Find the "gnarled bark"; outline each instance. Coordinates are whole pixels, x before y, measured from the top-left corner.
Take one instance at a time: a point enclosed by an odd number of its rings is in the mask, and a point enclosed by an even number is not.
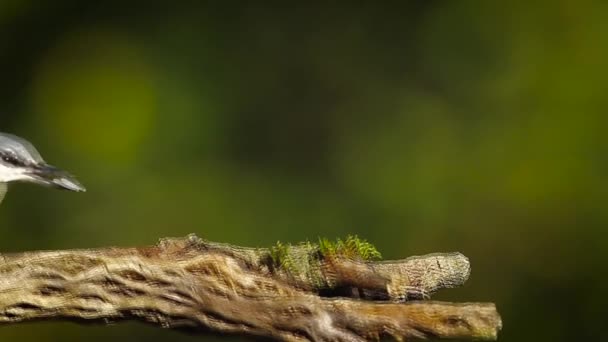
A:
[[[193,236],[181,239],[163,239],[158,245],[140,248],[109,248],[89,250],[50,251],[30,252],[0,256],[0,324],[42,319],[72,319],[105,322],[135,319],[169,328],[190,327],[204,331],[268,337],[289,341],[365,341],[389,334],[397,339],[433,337],[495,339],[501,327],[501,321],[493,303],[452,303],[425,301],[408,301],[414,298],[426,298],[437,289],[459,285],[467,279],[470,268],[467,259],[460,254],[436,254],[389,262],[362,262],[337,257],[319,261],[304,274],[296,274],[274,267],[268,263],[268,250],[245,248],[205,241]]]

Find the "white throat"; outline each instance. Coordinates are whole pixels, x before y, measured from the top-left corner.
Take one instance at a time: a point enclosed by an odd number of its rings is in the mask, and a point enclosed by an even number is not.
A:
[[[31,178],[26,174],[22,168],[18,168],[7,166],[1,163],[0,164],[0,182],[6,183],[14,181],[25,180]]]

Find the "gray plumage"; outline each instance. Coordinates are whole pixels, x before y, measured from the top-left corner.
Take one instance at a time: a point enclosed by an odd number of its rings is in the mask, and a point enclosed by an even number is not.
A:
[[[28,182],[73,191],[82,192],[86,190],[72,175],[46,163],[38,151],[31,143],[24,139],[14,135],[6,133],[0,133],[0,201],[1,203],[7,191],[7,183],[12,182]]]
[[[40,154],[32,144],[26,140],[12,134],[4,133],[0,133],[0,150],[9,152],[14,154],[34,163],[44,163],[44,161]]]

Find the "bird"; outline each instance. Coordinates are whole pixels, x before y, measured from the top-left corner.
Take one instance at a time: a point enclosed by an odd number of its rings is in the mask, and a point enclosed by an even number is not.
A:
[[[8,188],[8,183],[19,182],[28,182],[50,187],[77,192],[85,192],[86,188],[72,175],[65,171],[46,163],[32,143],[22,138],[12,134],[0,132],[0,203],[2,203]]]

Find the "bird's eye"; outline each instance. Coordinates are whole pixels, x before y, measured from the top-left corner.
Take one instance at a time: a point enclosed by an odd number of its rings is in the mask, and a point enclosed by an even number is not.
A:
[[[3,155],[2,158],[2,160],[6,163],[14,165],[18,165],[19,164],[19,160],[16,158],[12,156],[8,155]]]

